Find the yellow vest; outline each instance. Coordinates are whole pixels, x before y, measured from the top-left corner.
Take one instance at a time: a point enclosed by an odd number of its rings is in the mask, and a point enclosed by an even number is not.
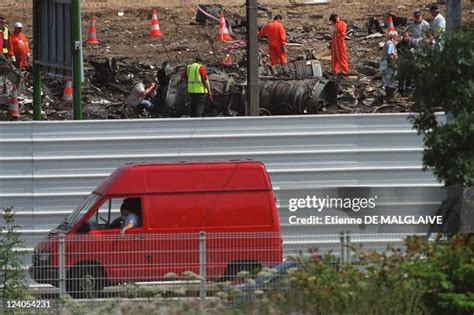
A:
[[[188,80],[187,89],[188,93],[196,93],[203,94],[207,93],[205,85],[203,84],[201,76],[199,72],[199,67],[202,65],[198,63],[194,63],[192,64],[187,66],[187,72]]]
[[[3,37],[3,43],[2,52],[3,54],[7,54],[8,52],[8,42],[9,32],[7,27],[5,26],[3,30],[2,29]]]

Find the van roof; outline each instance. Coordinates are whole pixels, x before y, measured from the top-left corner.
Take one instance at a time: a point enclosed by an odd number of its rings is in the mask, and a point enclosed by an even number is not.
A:
[[[211,191],[272,190],[271,183],[263,163],[256,161],[215,161],[211,162],[183,162],[161,163],[131,163],[123,165],[115,170],[94,192],[101,194],[119,195],[154,193],[206,192]]]
[[[221,161],[218,160],[214,161],[178,161],[168,162],[152,163],[148,162],[136,163],[126,163],[119,167],[141,167],[158,166],[181,165],[202,165],[223,164],[239,164],[248,163],[253,164],[257,163],[258,164],[263,165],[263,163],[259,161],[249,160],[231,160]]]

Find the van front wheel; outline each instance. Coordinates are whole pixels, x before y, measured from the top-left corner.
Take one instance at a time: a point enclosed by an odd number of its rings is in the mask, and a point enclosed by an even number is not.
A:
[[[69,274],[67,281],[67,292],[74,298],[94,298],[99,296],[103,289],[105,285],[105,278],[103,270],[101,266],[95,265],[79,265],[72,268]]]

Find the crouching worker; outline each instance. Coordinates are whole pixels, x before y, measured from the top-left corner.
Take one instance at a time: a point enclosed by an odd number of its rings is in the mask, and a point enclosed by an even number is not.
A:
[[[137,112],[141,112],[144,109],[149,112],[153,112],[155,110],[155,106],[151,100],[155,95],[157,85],[151,78],[147,78],[142,82],[140,82],[134,86],[126,102],[130,106],[134,107]]]

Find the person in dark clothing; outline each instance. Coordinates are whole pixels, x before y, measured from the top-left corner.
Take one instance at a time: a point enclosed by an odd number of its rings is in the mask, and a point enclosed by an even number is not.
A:
[[[409,58],[413,58],[413,54],[416,47],[416,43],[410,35],[408,31],[405,31],[403,34],[402,40],[398,42],[397,47],[397,52],[399,60],[405,60]],[[406,90],[410,88],[412,79],[410,75],[401,71],[399,73],[398,90],[401,94],[405,94]]]
[[[191,99],[191,117],[205,117],[205,106],[206,96],[208,95],[211,102],[213,102],[209,80],[206,71],[205,67],[203,65],[203,60],[198,56],[193,63],[187,66],[187,70],[182,73],[182,79],[187,80],[187,90],[190,95]]]

